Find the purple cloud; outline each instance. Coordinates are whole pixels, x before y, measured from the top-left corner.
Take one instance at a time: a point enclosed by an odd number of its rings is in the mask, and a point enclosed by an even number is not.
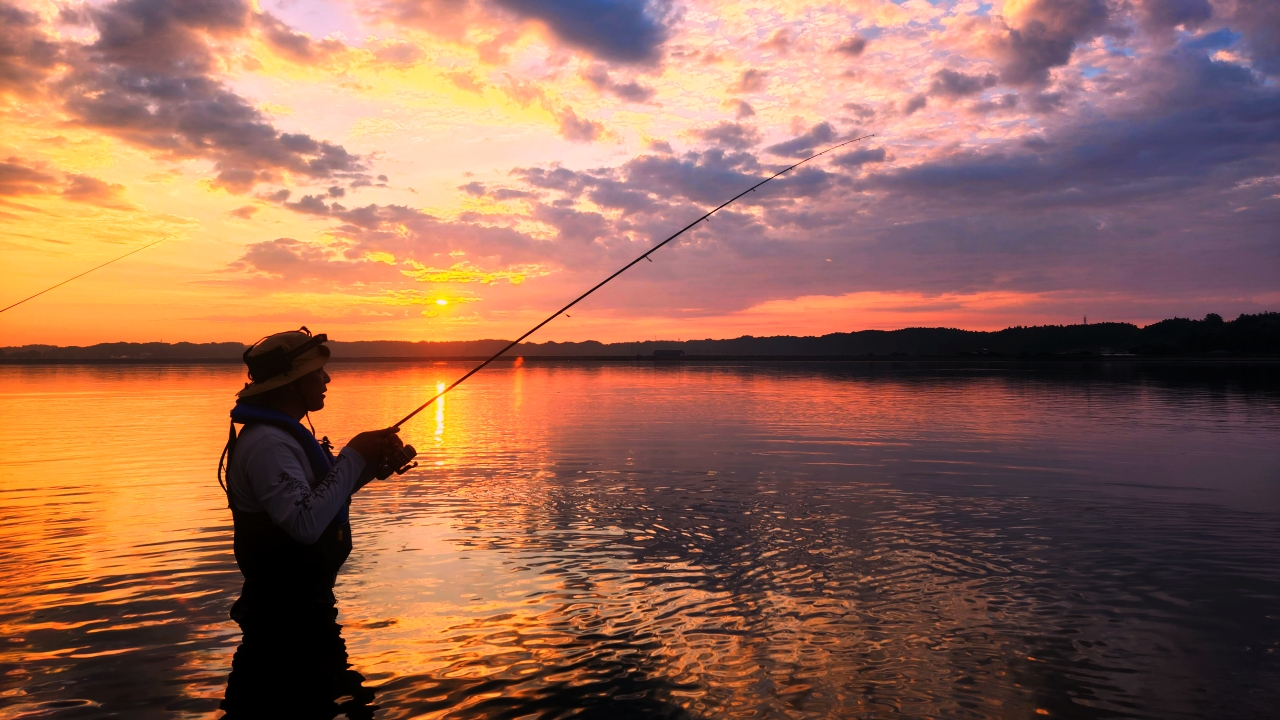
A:
[[[943,69],[934,73],[933,80],[930,86],[930,94],[953,99],[979,93],[997,84],[997,77],[991,73],[980,75],[968,75],[960,72],[947,69]]]
[[[546,28],[556,42],[609,63],[651,65],[660,60],[662,49],[678,16],[667,0],[384,0],[373,12],[394,22],[411,24],[433,33],[460,38],[470,26],[481,25],[510,29],[514,25],[535,22]],[[500,32],[495,41],[500,45],[515,41],[519,32]],[[489,60],[496,59],[491,47]]]
[[[210,0],[198,3],[162,2],[155,0],[119,0],[109,4],[86,9],[81,17],[99,32],[96,41],[86,46],[71,44],[62,48],[71,70],[55,89],[75,123],[118,137],[167,158],[204,158],[212,160],[218,173],[215,183],[235,192],[246,192],[258,183],[278,180],[284,173],[316,180],[363,178],[366,162],[340,146],[304,135],[279,132],[256,107],[218,81],[215,55],[209,39],[236,37],[248,32],[253,21],[247,5],[239,0]]]
[[[765,151],[775,155],[794,157],[806,157],[813,154],[814,150],[820,145],[830,144],[836,137],[835,131],[828,122],[823,122],[813,126],[810,130],[791,140],[766,147]]]
[[[705,142],[729,149],[736,150],[743,150],[759,144],[761,139],[759,131],[753,127],[730,121],[722,121],[711,126],[695,128],[690,131],[691,135]]]
[[[992,42],[992,48],[1002,59],[1002,80],[1015,85],[1042,85],[1047,82],[1049,69],[1067,64],[1077,44],[1101,30],[1108,19],[1108,7],[1102,0],[1030,0],[1017,6],[1013,15],[1007,19],[1009,24]]]
[[[40,84],[61,58],[62,52],[58,44],[47,36],[40,26],[40,20],[37,15],[5,3],[0,3],[0,93],[10,93],[25,97],[33,94]]]

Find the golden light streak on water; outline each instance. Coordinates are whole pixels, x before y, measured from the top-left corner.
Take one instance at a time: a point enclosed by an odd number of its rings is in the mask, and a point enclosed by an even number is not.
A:
[[[442,443],[445,426],[444,422],[445,402],[445,397],[441,394],[435,402],[435,417],[436,423],[435,436],[437,443]],[[437,382],[436,387],[437,394],[445,392],[446,384],[443,382]]]

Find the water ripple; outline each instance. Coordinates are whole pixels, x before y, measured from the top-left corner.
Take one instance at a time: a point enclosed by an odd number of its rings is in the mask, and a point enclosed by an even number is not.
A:
[[[429,421],[405,429],[425,463],[399,482],[371,485],[353,508],[357,547],[337,588],[350,661],[374,692],[378,718],[578,717],[869,717],[1269,718],[1280,701],[1280,391],[1254,370],[1193,372],[1185,368],[1042,370],[904,366],[894,372],[851,366],[527,367],[478,376]],[[0,368],[0,416],[30,419],[5,428],[14,450],[0,465],[0,500],[6,508],[0,581],[9,602],[0,611],[0,717],[215,717],[239,633],[225,615],[238,587],[224,502],[210,474],[236,372],[215,368]],[[455,373],[455,366],[367,367],[340,365],[321,431],[335,438],[394,414],[401,401]],[[94,455],[48,455],[45,442],[75,417],[99,441]],[[114,410],[86,420],[78,412],[87,399],[110,399]],[[66,388],[32,396],[27,386]]]

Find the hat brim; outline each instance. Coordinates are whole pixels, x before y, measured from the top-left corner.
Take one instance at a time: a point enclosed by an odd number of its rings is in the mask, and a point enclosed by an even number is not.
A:
[[[237,393],[237,397],[242,398],[253,396],[287,385],[307,374],[321,368],[328,362],[331,354],[329,348],[322,345],[312,350],[295,360],[293,368],[287,373],[259,382],[250,383]]]

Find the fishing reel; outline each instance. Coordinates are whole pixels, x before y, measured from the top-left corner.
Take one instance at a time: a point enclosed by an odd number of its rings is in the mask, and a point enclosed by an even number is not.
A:
[[[417,454],[414,447],[406,444],[394,453],[384,457],[382,462],[378,467],[375,473],[375,477],[380,480],[386,479],[393,473],[402,474],[412,468],[417,467],[418,463],[413,461]]]

